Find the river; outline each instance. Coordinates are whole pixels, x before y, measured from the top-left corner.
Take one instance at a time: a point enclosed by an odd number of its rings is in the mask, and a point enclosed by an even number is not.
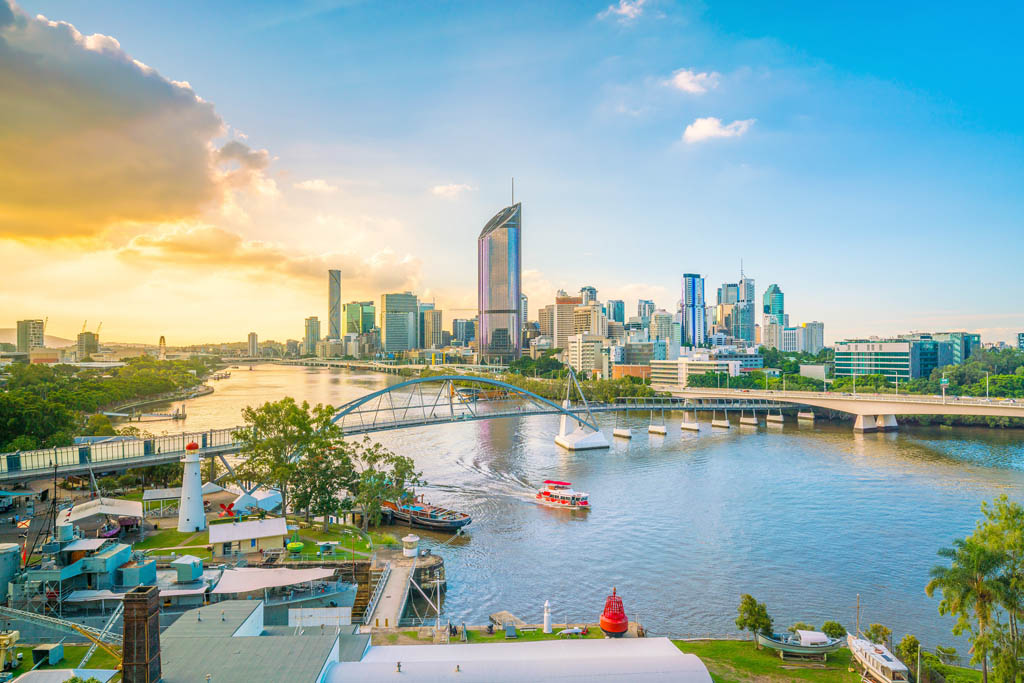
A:
[[[681,432],[679,414],[669,417],[667,437],[648,435],[646,415],[634,414],[627,419],[635,431],[632,441],[615,439],[610,450],[567,453],[553,443],[558,418],[543,416],[432,426],[381,433],[375,437],[396,452],[413,457],[425,476],[427,500],[472,514],[467,537],[438,550],[446,559],[448,586],[445,611],[454,623],[485,624],[489,614],[505,608],[529,622],[540,622],[544,600],[550,600],[555,621],[595,620],[614,585],[630,613],[656,634],[732,634],[739,594],[750,593],[765,603],[778,626],[835,619],[852,629],[856,596],[861,595],[862,623],[881,622],[893,629],[896,639],[911,631],[927,645],[962,643],[948,634],[953,620],[937,615],[937,600],[925,597],[924,588],[938,548],[972,531],[981,502],[1004,493],[1019,501],[1024,477],[1024,433],[976,428],[903,427],[898,433],[854,435],[849,423],[714,430],[704,423],[700,434]],[[150,431],[196,431],[239,424],[242,407],[285,396],[335,405],[401,380],[395,376],[320,368],[267,365],[233,369],[231,378],[213,383],[216,393],[189,401],[187,421],[144,424]],[[589,494],[593,510],[575,514],[534,505],[534,491],[548,478],[566,480]],[[616,417],[605,413],[597,417],[609,438]],[[437,547],[445,538],[424,538],[427,546]]]

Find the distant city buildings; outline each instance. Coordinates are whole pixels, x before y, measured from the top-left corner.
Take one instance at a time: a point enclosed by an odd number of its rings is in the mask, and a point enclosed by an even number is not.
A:
[[[99,339],[98,334],[90,331],[83,331],[77,335],[77,354],[76,358],[80,362],[99,352]]]
[[[432,348],[426,341],[425,332],[425,323],[427,313],[435,309],[435,303],[431,302],[430,303],[420,302],[418,305],[418,321],[417,342],[414,348]]]
[[[580,295],[583,305],[588,305],[597,301],[597,289],[592,286],[583,286],[580,290]]]
[[[499,211],[484,227],[478,238],[478,321],[477,338],[479,359],[483,362],[506,363],[519,357],[522,349],[521,286],[521,203],[516,203]]]
[[[386,353],[393,353],[411,350],[418,347],[419,325],[419,307],[417,297],[410,292],[385,294],[381,295],[380,322],[382,350]]]
[[[328,339],[339,339],[343,336],[341,302],[341,271],[336,269],[328,270]]]
[[[1024,351],[1024,332],[1020,332],[1017,336],[1017,346],[1018,350]]]
[[[317,345],[321,338],[320,333],[320,322],[318,316],[312,316],[305,319],[303,355],[313,355],[316,353]]]
[[[17,351],[23,353],[29,353],[32,349],[45,347],[44,336],[44,320],[21,320],[17,322]]]
[[[689,273],[683,275],[682,284],[682,345],[692,347],[704,345],[706,330],[704,293],[704,280],[699,274]]]
[[[259,357],[259,352],[258,337],[256,332],[250,332],[248,335],[248,357]]]
[[[575,314],[576,308],[582,305],[582,296],[569,296],[564,290],[557,293],[553,310],[551,335],[556,348],[566,350],[568,342],[568,337],[576,333],[575,328]]]
[[[642,326],[645,327],[649,326],[650,317],[656,309],[655,301],[640,299],[639,298],[637,308],[637,316],[640,320]]]
[[[625,323],[625,304],[623,300],[608,300],[606,304],[607,310],[607,314],[609,321],[613,321],[619,323]]]
[[[772,323],[784,327],[788,326],[788,317],[785,313],[784,308],[784,294],[777,284],[771,284],[766,290],[762,298],[763,308],[763,320],[762,325],[765,327]]]
[[[422,313],[424,324],[424,333],[422,345],[424,349],[440,349],[447,345],[444,341],[446,334],[442,327],[442,311],[430,309]]]
[[[465,319],[454,319],[452,323],[452,337],[464,346],[475,339],[475,326],[473,320]]]

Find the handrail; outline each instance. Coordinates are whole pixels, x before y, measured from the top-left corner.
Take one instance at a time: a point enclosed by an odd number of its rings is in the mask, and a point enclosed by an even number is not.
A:
[[[363,617],[363,624],[368,625],[381,596],[391,572],[391,567],[390,562],[385,562],[384,567],[365,610]]]

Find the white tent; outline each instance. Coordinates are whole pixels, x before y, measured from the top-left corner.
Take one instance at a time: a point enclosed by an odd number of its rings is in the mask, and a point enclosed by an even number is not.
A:
[[[141,502],[101,497],[75,506],[60,512],[60,521],[64,523],[74,523],[87,518],[98,515],[107,515],[115,517],[126,517],[143,518],[143,507]]]
[[[272,588],[288,586],[331,578],[336,570],[323,568],[305,569],[265,568],[237,568],[225,570],[211,594],[229,594],[244,593]]]

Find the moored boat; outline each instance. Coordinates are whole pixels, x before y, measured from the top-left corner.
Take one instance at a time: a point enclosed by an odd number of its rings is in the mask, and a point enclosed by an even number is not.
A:
[[[907,683],[909,679],[909,670],[900,660],[883,645],[877,644],[848,633],[847,642],[853,656],[864,670],[867,677],[880,683]]]
[[[821,632],[804,630],[797,630],[792,634],[774,634],[768,635],[757,632],[756,637],[758,645],[779,651],[781,657],[785,658],[787,654],[795,656],[820,656],[825,657],[841,648],[843,644],[842,638],[830,638]]]
[[[425,502],[421,494],[408,502],[383,501],[382,507],[385,514],[396,521],[423,528],[441,531],[455,531],[471,523],[471,518],[468,514],[429,504]]]
[[[586,510],[590,508],[587,493],[572,490],[570,482],[550,480],[544,480],[544,487],[537,492],[536,497],[537,502],[546,505],[563,509],[575,509]]]

